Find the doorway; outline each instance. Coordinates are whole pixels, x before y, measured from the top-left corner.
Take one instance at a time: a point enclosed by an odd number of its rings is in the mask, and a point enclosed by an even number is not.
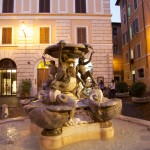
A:
[[[42,85],[48,78],[49,71],[48,66],[46,66],[45,67],[44,62],[40,62],[38,65],[37,70],[37,91],[39,91],[41,89]]]
[[[16,69],[16,65],[14,61],[10,59],[2,59],[0,62],[0,95],[6,95],[4,96],[11,95],[16,95],[16,71],[17,73]]]

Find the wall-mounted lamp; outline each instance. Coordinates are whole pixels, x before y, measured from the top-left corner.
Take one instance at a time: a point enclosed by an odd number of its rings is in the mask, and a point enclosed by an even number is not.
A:
[[[21,28],[24,34],[24,35],[26,39],[26,33],[25,32],[26,26],[24,22],[21,23]]]

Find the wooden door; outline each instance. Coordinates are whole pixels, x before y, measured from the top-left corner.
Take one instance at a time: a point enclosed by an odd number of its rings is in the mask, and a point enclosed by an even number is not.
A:
[[[48,69],[37,69],[37,90],[39,91],[41,88],[42,83],[48,79]]]

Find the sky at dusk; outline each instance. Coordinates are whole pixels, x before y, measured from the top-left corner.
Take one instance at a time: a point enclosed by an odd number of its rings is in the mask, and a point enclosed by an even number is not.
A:
[[[119,6],[115,6],[115,4],[117,0],[110,0],[110,5],[111,9],[112,19],[111,17],[112,22],[121,22],[120,19],[120,7]]]

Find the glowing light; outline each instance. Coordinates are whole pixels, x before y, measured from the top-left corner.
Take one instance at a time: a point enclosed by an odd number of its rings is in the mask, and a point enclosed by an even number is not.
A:
[[[21,27],[22,30],[25,30],[26,28],[26,26],[24,22],[22,22]]]

